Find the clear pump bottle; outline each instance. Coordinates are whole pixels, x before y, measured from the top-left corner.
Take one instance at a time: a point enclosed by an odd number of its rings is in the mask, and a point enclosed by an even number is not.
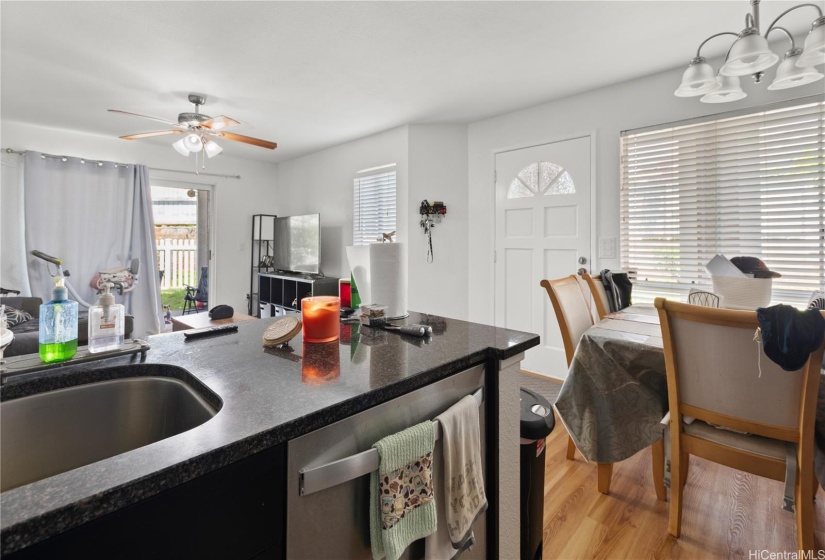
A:
[[[89,308],[88,329],[88,348],[91,353],[95,353],[116,350],[124,344],[124,333],[125,309],[123,305],[115,303],[114,297],[110,291],[112,284],[105,282],[102,286],[103,291],[96,304]]]
[[[39,355],[42,361],[49,363],[69,360],[76,354],[78,343],[78,302],[69,300],[63,277],[56,277],[55,286],[52,292],[52,300],[40,306],[39,315]]]

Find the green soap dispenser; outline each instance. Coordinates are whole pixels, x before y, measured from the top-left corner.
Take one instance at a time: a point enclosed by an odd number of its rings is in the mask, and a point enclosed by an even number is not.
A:
[[[78,339],[78,302],[69,300],[63,277],[54,278],[55,286],[52,292],[52,300],[41,305],[39,309],[39,355],[42,361],[48,363],[65,361],[71,359],[77,353]]]

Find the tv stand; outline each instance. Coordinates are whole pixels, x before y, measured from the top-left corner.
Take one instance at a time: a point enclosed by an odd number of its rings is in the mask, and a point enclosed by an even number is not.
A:
[[[283,270],[276,270],[271,272],[271,273],[279,276],[312,280],[324,279],[325,278],[322,274],[316,273],[295,271]]]
[[[283,315],[289,312],[301,312],[301,300],[305,297],[323,295],[338,295],[338,279],[326,277],[315,278],[305,273],[274,273],[258,273],[258,283],[259,305],[257,316],[262,318]]]

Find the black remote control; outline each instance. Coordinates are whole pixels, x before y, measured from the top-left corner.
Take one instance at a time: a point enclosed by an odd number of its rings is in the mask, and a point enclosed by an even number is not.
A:
[[[229,325],[224,325],[201,328],[184,331],[184,337],[189,340],[232,332],[237,332],[238,328],[237,324],[227,324]]]

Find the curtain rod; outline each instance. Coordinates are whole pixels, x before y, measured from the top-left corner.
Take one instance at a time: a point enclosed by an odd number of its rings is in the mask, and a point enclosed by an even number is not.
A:
[[[171,169],[150,167],[148,168],[152,171],[171,172],[176,173],[189,174],[201,176],[207,176],[234,179],[240,180],[242,175],[235,175],[211,173],[204,172],[200,173],[191,171]],[[73,156],[55,155],[53,154],[41,153],[41,157],[46,157],[56,159],[60,159],[66,161],[70,157],[75,157]],[[10,154],[15,154],[22,155],[26,153],[23,151],[15,150],[11,148],[7,148],[3,151]],[[102,166],[106,162],[84,158],[77,158],[84,162],[95,163]],[[115,166],[126,167],[131,164],[114,163]]]

